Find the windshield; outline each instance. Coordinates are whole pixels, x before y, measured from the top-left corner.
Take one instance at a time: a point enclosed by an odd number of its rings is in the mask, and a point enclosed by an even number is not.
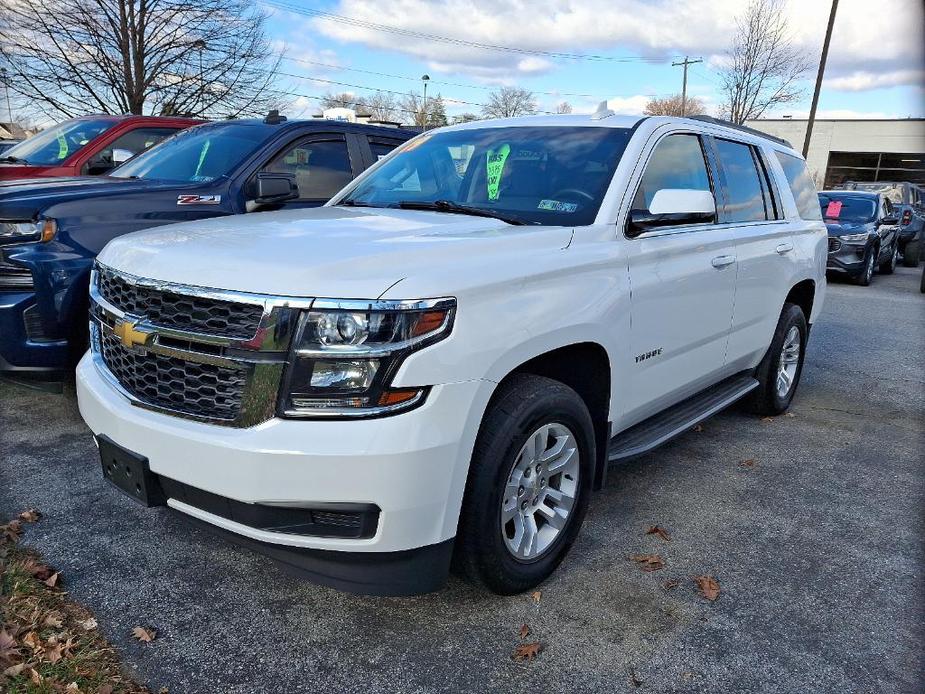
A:
[[[867,197],[820,194],[819,199],[824,218],[841,223],[862,223],[874,221],[877,211],[877,205],[876,200]]]
[[[91,119],[68,121],[47,129],[3,152],[3,158],[10,158],[34,165],[54,165],[60,163],[81,149],[92,140],[114,126],[116,122],[111,119],[89,120]]]
[[[468,129],[423,135],[402,146],[390,159],[357,184],[338,204],[390,207],[437,204],[440,211],[461,212],[460,205],[504,218],[534,224],[572,226],[592,224],[605,192],[631,134],[630,130],[607,127],[572,127],[539,126]]]
[[[266,130],[261,127],[222,124],[196,127],[181,131],[172,137],[133,158],[109,174],[114,177],[184,182],[209,182],[231,173],[235,167],[266,139]]]

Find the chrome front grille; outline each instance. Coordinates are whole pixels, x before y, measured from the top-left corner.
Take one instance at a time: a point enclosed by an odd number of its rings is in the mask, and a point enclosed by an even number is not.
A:
[[[91,280],[91,351],[99,372],[135,406],[178,416],[227,426],[244,427],[256,425],[274,416],[282,374],[287,362],[289,345],[299,311],[311,305],[311,299],[273,297],[161,282],[132,276],[97,264]]]
[[[246,383],[245,369],[223,367],[212,364],[198,363],[156,353],[127,349],[113,333],[107,332],[100,336],[101,356],[109,371],[125,389],[148,404],[168,409],[176,413],[207,419],[233,421],[239,416]]]
[[[159,287],[133,283],[121,275],[110,270],[101,268],[97,275],[99,292],[109,303],[126,313],[145,316],[151,322],[165,327],[245,340],[255,336],[263,314],[263,305],[214,300],[209,298],[181,295]]]
[[[841,240],[835,237],[828,237],[828,252],[831,253],[836,252],[841,249],[842,245]]]

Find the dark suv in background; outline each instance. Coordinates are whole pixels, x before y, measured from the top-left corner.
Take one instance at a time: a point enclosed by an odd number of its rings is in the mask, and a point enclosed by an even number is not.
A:
[[[889,198],[885,194],[856,191],[823,191],[818,194],[824,220],[829,233],[827,270],[848,276],[863,287],[869,285],[875,270],[887,275],[894,271],[898,256],[899,228],[895,210]]]
[[[899,221],[900,230],[899,239],[899,250],[903,257],[903,264],[907,267],[917,267],[921,257],[923,243],[925,243],[925,191],[921,186],[907,182],[849,182],[842,185],[842,189],[878,193],[884,194],[892,203]]]
[[[111,240],[126,233],[170,223],[269,210],[320,206],[363,170],[417,133],[413,130],[323,120],[289,121],[273,113],[265,119],[220,121],[191,128],[144,152],[106,176],[0,181],[0,204],[4,221],[0,222],[0,375],[42,375],[56,381],[86,349],[88,286],[93,258]]]

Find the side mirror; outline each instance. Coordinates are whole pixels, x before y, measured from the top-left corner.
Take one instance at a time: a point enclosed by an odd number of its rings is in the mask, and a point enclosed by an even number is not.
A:
[[[299,197],[299,191],[294,175],[278,173],[258,173],[256,179],[256,196],[253,202],[261,204],[279,203]]]
[[[129,159],[134,156],[135,152],[125,149],[116,148],[112,150],[112,166],[118,166],[125,162]]]
[[[712,193],[708,191],[681,189],[661,189],[656,192],[647,210],[631,210],[626,231],[628,237],[633,238],[651,229],[670,226],[711,223],[716,220],[716,207]]]
[[[885,225],[889,226],[898,224],[900,220],[896,217],[884,217],[879,220],[878,225]]]

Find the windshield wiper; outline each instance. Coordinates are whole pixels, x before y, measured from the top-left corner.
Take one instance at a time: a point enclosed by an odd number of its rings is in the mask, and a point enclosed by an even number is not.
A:
[[[441,212],[456,213],[482,217],[498,219],[512,225],[519,225],[536,224],[510,214],[461,204],[446,200],[436,200],[432,202],[414,201],[398,201],[397,206],[403,209],[429,210]]]
[[[3,157],[0,157],[0,162],[28,164],[26,160],[13,156],[7,156]]]
[[[383,206],[355,200],[351,199],[345,199],[335,204],[335,206],[365,207],[374,208],[382,208]]]

